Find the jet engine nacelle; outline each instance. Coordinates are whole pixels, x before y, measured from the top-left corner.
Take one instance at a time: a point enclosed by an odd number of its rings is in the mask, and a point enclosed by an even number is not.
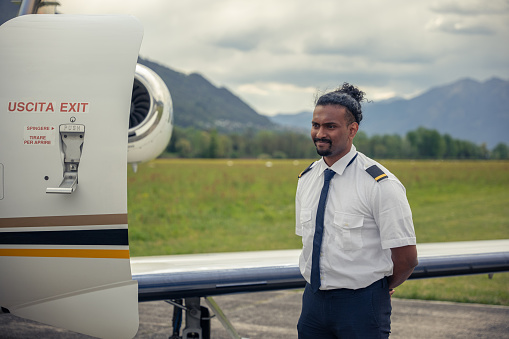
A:
[[[155,158],[164,151],[171,137],[173,126],[173,111],[172,102],[169,90],[163,81],[155,72],[143,65],[137,64],[136,68],[131,101],[128,136],[128,163],[132,164],[135,171],[137,163],[148,161]]]

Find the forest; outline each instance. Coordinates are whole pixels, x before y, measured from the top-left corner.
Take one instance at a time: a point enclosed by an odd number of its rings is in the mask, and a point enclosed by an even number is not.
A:
[[[289,159],[316,158],[317,154],[308,134],[289,130],[260,130],[248,129],[240,133],[219,133],[216,129],[206,130],[201,130],[191,127],[175,127],[170,142],[161,157],[198,158],[256,158]],[[477,145],[469,141],[455,139],[448,134],[441,134],[436,130],[421,127],[402,136],[396,134],[388,135],[374,135],[370,137],[365,132],[359,131],[354,140],[357,150],[372,158],[381,159],[483,159],[504,160],[509,158],[509,148],[505,143],[500,143],[490,150],[486,144]]]

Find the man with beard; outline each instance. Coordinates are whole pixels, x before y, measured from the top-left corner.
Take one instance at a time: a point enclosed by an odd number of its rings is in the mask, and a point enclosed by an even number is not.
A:
[[[364,92],[346,82],[340,89],[323,95],[317,100],[312,120],[311,135],[321,159],[310,165],[299,177],[296,196],[296,234],[302,237],[303,247],[299,262],[301,273],[307,282],[303,296],[302,312],[297,326],[300,339],[329,338],[388,338],[390,332],[391,296],[395,289],[409,277],[417,263],[416,241],[411,212],[404,187],[398,179],[384,167],[377,162],[356,151],[353,141],[362,119],[361,103],[364,98]]]

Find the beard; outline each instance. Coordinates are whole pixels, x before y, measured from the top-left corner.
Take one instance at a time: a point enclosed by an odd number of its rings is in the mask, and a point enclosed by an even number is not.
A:
[[[326,157],[332,154],[331,150],[330,149],[322,150],[316,149],[317,153],[321,156]]]
[[[330,140],[326,139],[323,139],[315,138],[314,141],[317,153],[321,156],[326,157],[332,154],[332,152],[331,148],[332,144]],[[316,145],[317,142],[325,142],[329,143],[329,147],[326,149],[319,149]]]

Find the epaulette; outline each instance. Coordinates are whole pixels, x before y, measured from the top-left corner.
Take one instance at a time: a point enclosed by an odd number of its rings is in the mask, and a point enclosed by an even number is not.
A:
[[[313,163],[312,163],[303,171],[299,174],[298,178],[300,178],[305,174],[310,171],[315,163],[314,161]]]
[[[377,166],[376,165],[372,165],[372,166],[366,169],[366,172],[372,176],[377,182],[379,182],[389,177]]]

